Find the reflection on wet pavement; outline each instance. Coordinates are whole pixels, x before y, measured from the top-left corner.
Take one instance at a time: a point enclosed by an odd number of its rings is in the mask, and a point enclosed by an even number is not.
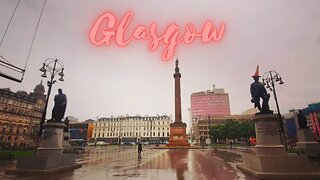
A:
[[[116,146],[111,146],[109,147],[89,147],[85,154],[79,155],[78,161],[83,163],[83,167],[72,172],[66,173],[54,174],[43,176],[31,176],[27,177],[23,176],[7,176],[0,172],[0,179],[62,179],[66,180],[77,179],[87,179],[91,180],[106,179],[118,180],[162,179],[169,180],[173,179],[182,180],[192,180],[197,179],[201,180],[212,179],[254,179],[253,177],[245,175],[234,166],[241,161],[241,157],[239,154],[212,149],[176,150],[155,149],[145,146],[140,157],[135,146],[124,146],[120,147]]]

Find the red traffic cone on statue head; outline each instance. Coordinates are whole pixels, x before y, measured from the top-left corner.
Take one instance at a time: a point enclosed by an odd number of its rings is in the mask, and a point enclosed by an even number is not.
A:
[[[254,75],[251,77],[261,77],[259,74],[259,65],[257,65],[256,71]]]

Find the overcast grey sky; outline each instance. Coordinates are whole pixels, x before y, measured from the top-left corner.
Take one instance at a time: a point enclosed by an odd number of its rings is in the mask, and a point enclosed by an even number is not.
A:
[[[283,114],[292,108],[304,108],[310,103],[319,101],[320,86],[319,81],[320,55],[320,1],[314,0],[303,1],[297,0],[242,1],[232,0],[209,0],[205,1],[183,0],[168,1],[158,0],[145,1],[103,0],[47,0],[46,4],[27,68],[24,80],[21,84],[0,78],[0,87],[10,87],[13,91],[22,90],[29,92],[41,81],[41,73],[39,69],[46,58],[57,58],[65,64],[65,81],[56,83],[53,88],[53,95],[57,93],[57,88],[62,88],[68,97],[68,105],[66,114],[78,117],[80,121],[90,118],[103,117],[113,115],[138,114],[142,115],[169,114],[174,114],[174,61],[176,57],[180,59],[183,121],[188,122],[188,111],[191,93],[204,90],[211,89],[213,84],[218,88],[224,88],[229,95],[232,114],[237,114],[252,107],[249,89],[256,66],[260,64],[260,74],[272,69],[280,73],[285,84],[277,87],[277,91],[281,110]],[[129,26],[129,31],[141,24],[149,26],[154,20],[158,25],[159,30],[165,30],[171,23],[175,23],[181,27],[188,23],[193,23],[199,30],[207,19],[217,24],[224,20],[226,27],[225,34],[219,43],[212,42],[204,44],[198,38],[191,45],[179,44],[172,59],[168,61],[161,61],[161,55],[165,46],[161,45],[154,51],[148,51],[148,41],[132,41],[127,47],[118,47],[113,40],[110,46],[104,46],[98,47],[90,43],[89,36],[90,29],[97,18],[105,12],[112,12],[120,20],[129,9],[135,14]],[[41,9],[43,0],[21,0],[15,16],[0,49],[0,53],[13,64],[23,67],[26,61],[28,51]],[[0,0],[0,37],[2,38],[6,26],[18,0]],[[271,108],[275,110],[275,103],[272,96],[270,103]],[[53,103],[52,96],[48,111],[50,116]],[[5,70],[0,66],[1,71]]]

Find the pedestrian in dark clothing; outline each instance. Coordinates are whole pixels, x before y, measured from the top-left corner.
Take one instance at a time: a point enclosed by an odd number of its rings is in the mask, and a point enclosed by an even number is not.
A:
[[[138,154],[140,155],[142,151],[142,145],[139,141],[138,146]]]

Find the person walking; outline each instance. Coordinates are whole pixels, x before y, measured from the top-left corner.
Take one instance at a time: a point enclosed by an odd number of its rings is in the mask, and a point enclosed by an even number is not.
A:
[[[138,154],[141,155],[142,149],[142,145],[139,141],[138,146]]]

